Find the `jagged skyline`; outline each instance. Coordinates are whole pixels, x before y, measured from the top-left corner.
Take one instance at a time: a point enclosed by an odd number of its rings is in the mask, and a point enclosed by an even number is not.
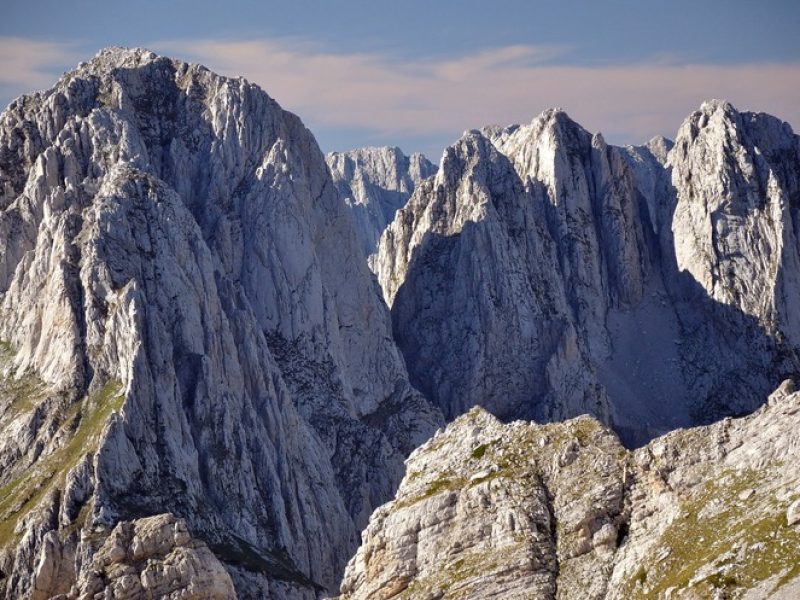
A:
[[[792,380],[800,366],[800,139],[779,117],[738,111],[729,102],[704,102],[683,120],[673,145],[660,139],[642,148],[617,148],[558,110],[548,110],[529,126],[470,130],[446,150],[439,168],[390,151],[368,150],[326,163],[312,132],[254,85],[141,49],[105,49],[41,93],[13,103],[0,117],[0,598],[154,597],[315,599],[341,592],[340,600],[375,598],[374,587],[396,598],[548,598],[585,596],[594,600],[651,596],[690,597],[798,595],[800,553],[797,423],[799,395]],[[367,203],[391,209],[413,185],[415,191],[382,232],[376,254],[365,260],[351,211]],[[631,446],[649,442],[643,451],[626,452],[607,425]]]
[[[676,125],[705,99],[725,98],[743,110],[761,110],[782,116],[798,130],[800,114],[800,48],[793,33],[800,22],[800,4],[775,0],[757,11],[747,2],[674,2],[662,5],[622,2],[600,4],[583,1],[534,3],[505,0],[488,12],[479,2],[378,4],[352,1],[331,5],[260,3],[241,2],[223,6],[178,2],[165,7],[152,1],[113,7],[89,1],[75,5],[10,3],[0,24],[0,105],[25,92],[46,87],[62,72],[108,45],[140,46],[199,63],[227,75],[242,75],[263,87],[287,109],[301,115],[326,151],[341,151],[367,145],[398,145],[408,152],[422,151],[436,163],[443,149],[464,130],[488,124],[527,123],[546,108],[559,106],[593,131],[601,131],[611,144],[643,143],[654,135],[674,136]]]

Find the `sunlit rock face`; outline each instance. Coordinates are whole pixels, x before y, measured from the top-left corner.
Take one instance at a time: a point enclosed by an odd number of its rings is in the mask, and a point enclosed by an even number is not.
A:
[[[422,183],[383,234],[371,263],[391,309],[395,337],[406,359],[412,382],[451,419],[478,404],[501,418],[560,419],[588,412],[613,425],[628,444],[640,444],[664,431],[754,410],[773,386],[797,369],[797,280],[800,259],[797,239],[800,157],[798,138],[785,123],[767,115],[737,112],[729,103],[707,102],[682,125],[674,144],[660,137],[641,147],[617,148],[579,126],[560,110],[547,110],[528,125],[470,131],[445,151],[437,176]]]
[[[407,156],[397,147],[368,147],[345,152],[334,152],[327,155],[326,160],[336,187],[352,212],[363,251],[368,257],[375,253],[381,233],[394,218],[396,211],[406,203],[416,187],[424,180],[436,173],[436,167],[422,154],[417,153]]]
[[[460,417],[411,455],[395,500],[377,509],[362,537],[362,546],[349,564],[341,588],[341,600],[438,598],[587,599],[668,598],[693,599],[727,597],[793,599],[800,588],[800,490],[797,466],[800,462],[800,395],[789,380],[755,414],[739,419],[727,419],[710,426],[675,431],[631,452],[625,449],[611,430],[589,416],[546,425],[520,421],[504,424],[478,406]]]
[[[168,512],[184,520],[191,535],[205,544],[225,566],[242,596],[313,597],[322,589],[335,589],[371,511],[391,496],[403,473],[403,458],[441,424],[441,416],[409,384],[403,361],[391,337],[389,315],[361,252],[348,209],[338,195],[315,139],[299,120],[250,83],[139,50],[110,49],[68,73],[51,90],[18,99],[0,116],[0,337],[4,342],[3,400],[0,406],[0,546],[0,595],[8,598],[55,593],[85,584],[95,553],[120,522]],[[63,558],[57,590],[36,574],[44,553]]]

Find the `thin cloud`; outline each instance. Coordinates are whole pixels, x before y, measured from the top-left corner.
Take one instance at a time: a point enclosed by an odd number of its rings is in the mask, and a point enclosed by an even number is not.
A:
[[[396,60],[384,54],[348,54],[327,52],[313,45],[290,40],[210,41],[154,43],[154,48],[181,55],[225,74],[241,75],[259,84],[287,108],[301,115],[313,127],[366,129],[383,134],[422,135],[453,133],[490,123],[526,122],[548,107],[560,106],[590,130],[602,131],[616,142],[642,142],[657,134],[673,135],[683,119],[706,98],[726,98],[740,108],[770,112],[792,123],[800,124],[800,63],[715,65],[711,64],[680,64],[672,57],[661,56],[639,63],[592,66],[564,64],[567,48],[518,45],[485,50],[456,58],[436,60]]]
[[[706,98],[727,98],[739,108],[769,112],[800,126],[800,62],[760,64],[681,64],[676,57],[661,55],[631,64],[569,65],[570,47],[547,45],[511,45],[448,58],[426,59],[398,59],[382,53],[335,53],[307,41],[291,39],[258,39],[246,41],[214,40],[157,42],[150,45],[153,50],[207,65],[215,71],[232,76],[242,75],[263,87],[285,107],[297,113],[317,132],[343,131],[364,132],[366,138],[441,140],[442,146],[453,141],[461,131],[491,123],[527,122],[548,107],[562,107],[589,130],[602,132],[615,143],[642,142],[657,134],[674,135],[682,120]],[[0,36],[0,94],[6,97],[51,86],[60,72],[87,58],[76,43],[59,43]]]
[[[34,40],[16,37],[0,36],[0,88],[15,94],[25,93],[33,90],[44,89],[52,86],[58,76],[64,69],[77,63],[81,58],[75,44]]]

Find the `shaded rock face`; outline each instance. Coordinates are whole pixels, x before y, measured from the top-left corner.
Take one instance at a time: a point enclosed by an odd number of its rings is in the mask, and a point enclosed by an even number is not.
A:
[[[348,566],[341,590],[341,600],[393,598],[609,598],[645,598],[784,597],[800,584],[800,528],[786,519],[800,496],[797,468],[800,446],[796,432],[800,422],[800,395],[787,383],[758,412],[737,420],[728,419],[711,426],[675,431],[633,452],[626,450],[611,431],[589,416],[547,426],[521,422],[503,424],[479,407],[462,416],[408,457],[406,475],[394,501],[377,510],[363,534],[362,546]]]
[[[366,257],[375,253],[382,232],[394,218],[396,211],[404,205],[420,182],[436,173],[436,167],[424,155],[417,153],[407,156],[397,147],[369,147],[346,152],[334,152],[327,155],[326,160],[336,187],[352,212],[360,242]]]
[[[707,102],[683,124],[674,144],[658,137],[643,147],[616,148],[584,130],[559,110],[546,111],[529,125],[471,131],[446,151],[438,175],[422,184],[384,233],[371,263],[391,308],[394,332],[414,383],[451,418],[476,404],[503,418],[557,419],[589,412],[614,425],[628,444],[639,444],[667,430],[754,410],[761,399],[787,374],[797,370],[796,285],[800,248],[794,236],[800,218],[797,202],[800,168],[798,138],[784,123],[765,115],[737,112],[729,103]]]
[[[372,509],[390,497],[403,472],[403,458],[441,423],[441,416],[409,384],[403,361],[392,340],[389,319],[357,242],[349,212],[338,196],[316,142],[297,117],[284,111],[258,87],[141,50],[111,49],[63,77],[53,90],[17,99],[0,119],[0,337],[4,340],[0,414],[0,572],[0,597],[25,597],[33,590],[35,561],[44,544],[71,544],[75,551],[61,583],[85,577],[96,549],[80,532],[90,530],[107,536],[120,521],[168,512],[185,519],[191,535],[206,542],[225,563],[243,596],[314,597],[320,589],[335,587]]]
[[[556,249],[547,232],[541,205],[537,205],[506,157],[482,135],[474,131],[446,151],[437,177],[424,182],[384,234],[374,267],[392,309],[395,336],[406,357],[414,383],[451,418],[480,403],[502,417],[551,418],[604,410],[603,398],[568,313],[566,291],[558,272]]]

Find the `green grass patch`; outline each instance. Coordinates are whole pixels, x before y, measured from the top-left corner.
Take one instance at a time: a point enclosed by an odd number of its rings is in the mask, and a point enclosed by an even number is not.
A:
[[[478,580],[483,581],[490,577],[502,566],[507,565],[508,557],[525,549],[526,543],[520,543],[489,550],[475,550],[463,553],[459,558],[428,575],[414,579],[409,583],[408,587],[397,596],[398,600],[410,600],[416,598],[429,596],[436,591],[443,594],[442,598],[463,598],[474,597],[471,593],[472,580]]]
[[[19,378],[9,377],[0,380],[0,427],[4,426],[22,414],[33,410],[40,401],[46,398],[48,387],[38,377],[31,375],[25,375]]]
[[[0,548],[17,539],[14,532],[19,519],[36,507],[48,492],[56,487],[63,487],[67,473],[87,454],[96,451],[100,433],[112,412],[120,410],[124,401],[121,383],[113,381],[108,383],[98,392],[69,407],[62,418],[60,430],[67,434],[68,441],[62,446],[42,458],[34,465],[0,488]]]
[[[394,505],[395,511],[412,505],[445,492],[464,488],[468,483],[468,479],[463,477],[446,474],[428,484],[424,490],[416,495],[398,502]]]
[[[743,499],[738,495],[749,488],[758,489],[757,481],[765,475],[754,471],[736,473],[726,471],[710,482],[695,497],[682,504],[682,515],[666,528],[657,547],[647,561],[650,566],[645,580],[640,579],[638,571],[629,583],[628,590],[632,593],[639,583],[639,592],[642,598],[661,598],[669,588],[685,589],[690,587],[702,597],[710,597],[715,589],[726,590],[749,588],[784,571],[783,584],[800,574],[800,530],[787,526],[784,503],[779,503],[772,493],[763,490]],[[660,563],[654,558],[666,549],[670,552]],[[698,580],[701,569],[714,569],[709,575]],[[713,501],[720,504],[717,511],[709,511],[708,507]],[[745,545],[747,550],[740,552],[740,548]]]
[[[474,459],[482,459],[486,452],[490,444],[485,443],[478,446],[472,451],[471,456]]]

